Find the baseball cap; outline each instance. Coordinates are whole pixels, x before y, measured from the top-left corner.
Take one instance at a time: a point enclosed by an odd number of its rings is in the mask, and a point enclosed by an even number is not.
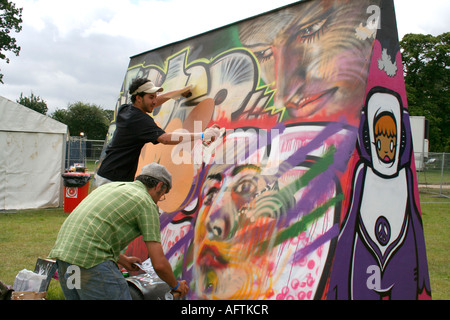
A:
[[[137,90],[132,93],[132,95],[135,95],[139,93],[149,93],[162,92],[164,88],[160,87],[156,87],[151,81],[148,81],[140,86]]]
[[[164,166],[154,162],[143,167],[142,171],[141,171],[140,175],[144,175],[152,177],[168,185],[170,190],[172,187],[172,176],[170,173]]]

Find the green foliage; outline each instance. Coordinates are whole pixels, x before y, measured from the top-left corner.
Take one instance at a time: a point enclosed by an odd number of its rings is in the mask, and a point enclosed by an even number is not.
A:
[[[429,120],[430,128],[429,140],[430,142],[430,151],[435,152],[450,152],[450,98],[448,89],[449,85],[450,67],[450,33],[448,32],[437,36],[417,34],[406,34],[400,43],[404,68],[406,89],[408,97],[408,102],[410,115],[419,115],[424,116]]]
[[[82,131],[87,139],[96,140],[105,140],[107,131],[110,122],[109,117],[109,113],[98,106],[93,104],[87,104],[80,102],[75,102],[77,103],[69,104],[68,109],[58,109],[50,116],[54,119],[67,125],[72,136],[78,136]]]
[[[16,102],[31,109],[40,113],[44,115],[46,115],[48,108],[46,102],[38,96],[35,96],[32,92],[30,96],[31,97],[24,97],[22,92],[20,96],[20,97]]]
[[[7,57],[5,53],[6,51],[10,51],[18,56],[21,48],[17,44],[15,38],[10,35],[11,30],[13,30],[17,33],[22,30],[21,22],[22,24],[22,8],[16,8],[14,3],[7,0],[0,0],[0,59],[5,60],[8,64],[10,60]],[[3,83],[3,74],[0,73],[0,83]]]

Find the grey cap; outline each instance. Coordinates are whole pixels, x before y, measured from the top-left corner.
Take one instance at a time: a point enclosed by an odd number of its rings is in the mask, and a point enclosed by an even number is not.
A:
[[[170,173],[164,166],[154,162],[143,167],[142,171],[141,171],[140,175],[144,175],[152,177],[158,180],[163,182],[168,185],[170,190],[172,187],[172,176]]]

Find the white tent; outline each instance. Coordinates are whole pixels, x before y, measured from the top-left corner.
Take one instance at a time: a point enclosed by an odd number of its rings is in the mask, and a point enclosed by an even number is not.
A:
[[[61,175],[64,169],[65,149],[68,130],[66,125],[23,106],[0,96],[0,210],[58,207],[63,205],[63,188]]]

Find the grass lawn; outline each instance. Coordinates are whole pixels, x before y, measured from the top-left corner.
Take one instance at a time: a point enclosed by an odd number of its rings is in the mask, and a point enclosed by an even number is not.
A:
[[[51,209],[26,210],[14,211],[0,211],[0,279],[3,283],[12,285],[18,272],[23,269],[33,270],[38,257],[46,258],[56,239],[60,226],[68,215],[63,212],[63,208]],[[450,261],[449,257],[450,247],[449,237],[450,233],[450,199],[439,197],[421,192],[421,203],[427,250],[428,263],[431,282],[431,286],[433,299],[440,300],[450,300],[450,274],[449,269]],[[64,299],[58,281],[52,279],[47,296],[47,300],[57,300]]]
[[[432,298],[438,300],[450,300],[450,260],[449,256],[450,250],[450,198],[440,197],[430,194],[420,193],[422,214],[427,252],[428,265],[431,282]]]
[[[0,212],[0,279],[3,283],[12,285],[17,274],[20,270],[25,269],[33,271],[38,257],[46,258],[54,244],[60,227],[68,214],[64,213],[63,207],[55,209],[43,209],[31,210],[9,211]],[[59,284],[56,280],[52,280],[50,286],[47,297],[49,299],[64,299]]]

